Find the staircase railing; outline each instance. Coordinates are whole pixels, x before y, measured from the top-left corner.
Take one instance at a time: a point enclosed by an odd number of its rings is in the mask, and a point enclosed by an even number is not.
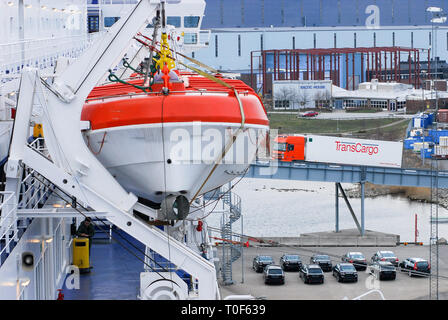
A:
[[[241,198],[236,194],[231,192],[231,184],[221,187],[219,192],[222,197],[221,199],[224,206],[228,208],[228,212],[223,213],[221,224],[221,236],[223,240],[222,246],[223,250],[221,270],[223,282],[227,285],[233,284],[232,273],[232,264],[241,257],[242,253],[241,242],[237,244],[234,240],[232,229],[232,224],[241,218]]]
[[[18,241],[17,214],[17,205],[16,194],[13,192],[2,191],[4,192],[0,192],[0,196],[2,200],[0,204],[0,210],[1,214],[0,219],[0,266],[9,254],[11,252],[13,243]]]

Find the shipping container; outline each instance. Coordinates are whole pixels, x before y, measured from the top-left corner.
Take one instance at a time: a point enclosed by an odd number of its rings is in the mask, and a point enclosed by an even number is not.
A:
[[[432,158],[433,153],[434,155],[434,149],[432,148],[428,148],[430,149],[423,148],[421,151],[421,156],[424,158]]]
[[[447,156],[448,154],[448,146],[444,146],[436,145],[434,149],[435,149],[435,155],[442,156]]]
[[[432,137],[432,141],[437,144],[439,144],[440,138],[443,137],[448,137],[448,130],[428,130],[428,136]]]
[[[421,128],[423,127],[422,123],[422,119],[419,117],[415,117],[417,118],[413,118],[413,127],[416,128]]]
[[[422,136],[423,134],[423,129],[421,128],[417,128],[419,129],[412,129],[410,132],[410,136],[413,137],[418,136]]]
[[[440,109],[438,112],[438,122],[444,123],[448,123],[448,109]]]
[[[415,139],[409,138],[404,140],[404,149],[411,150],[413,149],[413,146],[416,141]]]
[[[305,147],[305,161],[314,162],[359,165],[400,168],[402,163],[402,159],[403,143],[399,142],[394,142],[347,138],[308,135]]]
[[[421,150],[423,147],[423,143],[421,142],[415,142],[414,145],[414,151],[417,152],[421,152]]]
[[[444,147],[448,147],[448,136],[443,136],[445,137],[440,137],[439,141],[439,145]]]

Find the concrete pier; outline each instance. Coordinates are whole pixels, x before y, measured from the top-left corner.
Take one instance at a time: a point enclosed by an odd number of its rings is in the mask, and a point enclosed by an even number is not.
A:
[[[260,246],[281,246],[316,247],[391,247],[399,245],[400,241],[400,236],[398,235],[366,230],[364,236],[361,236],[357,229],[346,229],[339,232],[330,231],[326,232],[319,232],[302,234],[298,237],[267,237],[257,238],[263,241],[262,243],[249,241],[251,245]]]

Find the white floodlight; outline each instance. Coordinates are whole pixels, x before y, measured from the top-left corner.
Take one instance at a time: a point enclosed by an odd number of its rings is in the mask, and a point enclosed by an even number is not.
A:
[[[443,9],[438,7],[429,7],[425,10],[428,12],[439,13],[443,11]]]
[[[445,16],[441,17],[439,17],[431,19],[431,23],[437,23],[441,24],[446,22],[447,21],[447,17]]]

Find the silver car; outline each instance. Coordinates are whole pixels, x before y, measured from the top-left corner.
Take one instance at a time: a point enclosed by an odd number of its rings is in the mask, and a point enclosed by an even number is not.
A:
[[[372,256],[371,260],[372,264],[379,261],[386,261],[391,263],[396,267],[398,267],[399,260],[396,256],[392,251],[378,251]]]

